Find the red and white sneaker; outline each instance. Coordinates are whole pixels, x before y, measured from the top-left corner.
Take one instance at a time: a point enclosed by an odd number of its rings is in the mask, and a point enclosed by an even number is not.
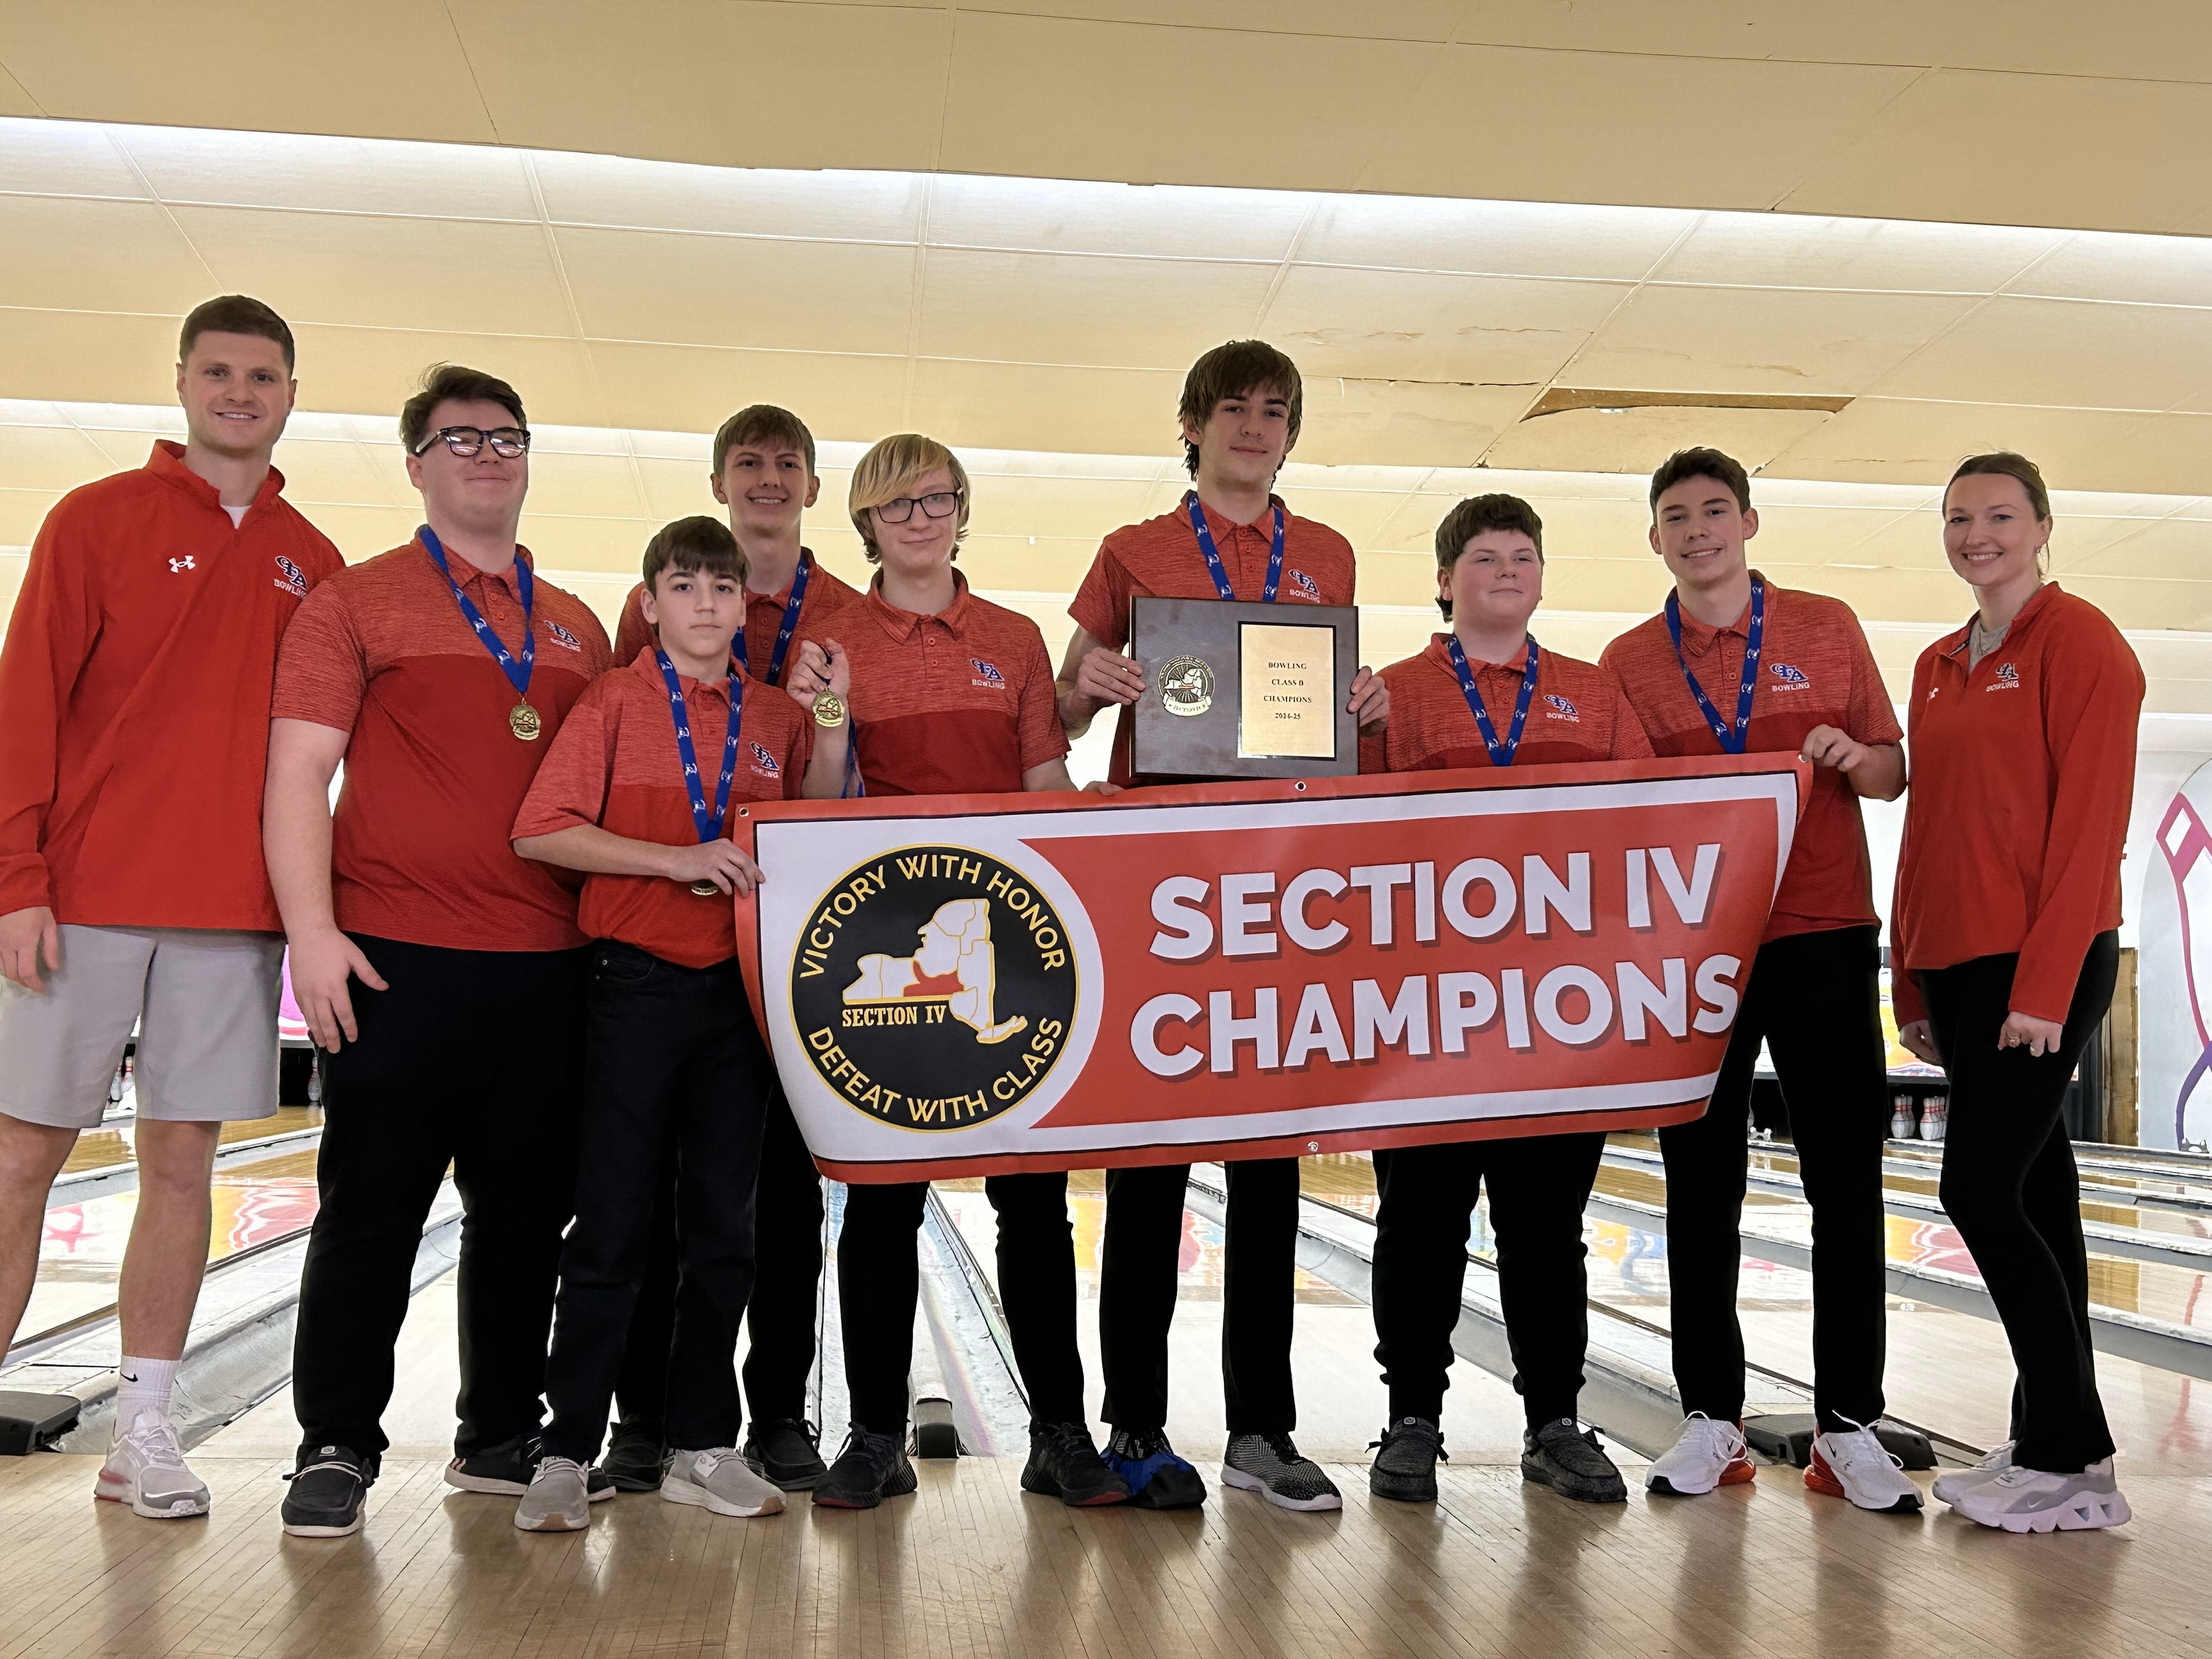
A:
[[[1702,1413],[1692,1413],[1686,1421],[1674,1445],[1650,1465],[1645,1477],[1646,1490],[1654,1493],[1687,1496],[1705,1494],[1721,1486],[1747,1483],[1754,1480],[1754,1467],[1748,1458],[1746,1441],[1740,1424],[1713,1420]]]
[[[1905,1514],[1920,1512],[1923,1500],[1918,1487],[1904,1474],[1900,1460],[1886,1449],[1872,1430],[1857,1425],[1844,1431],[1818,1434],[1814,1440],[1811,1459],[1804,1473],[1804,1485],[1811,1491],[1846,1499],[1860,1509],[1876,1512]]]
[[[185,1465],[175,1429],[166,1419],[144,1414],[115,1440],[95,1481],[96,1498],[127,1504],[137,1516],[159,1519],[190,1517],[208,1514],[210,1506],[210,1490]]]

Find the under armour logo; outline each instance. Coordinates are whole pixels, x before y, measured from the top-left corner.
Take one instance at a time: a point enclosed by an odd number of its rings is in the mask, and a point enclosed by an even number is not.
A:
[[[196,569],[195,559],[191,556],[188,556],[182,558],[169,558],[168,563],[171,573],[176,574]]]

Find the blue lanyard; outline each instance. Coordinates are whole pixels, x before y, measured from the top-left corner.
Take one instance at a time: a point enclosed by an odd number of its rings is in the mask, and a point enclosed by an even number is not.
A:
[[[729,707],[727,730],[722,764],[711,815],[708,810],[678,676],[665,649],[656,644],[655,655],[669,695],[677,741],[699,842],[703,844],[719,838],[725,819],[735,771],[739,742],[744,678],[733,663],[726,688]]]
[[[1183,501],[1219,597],[1225,601],[1233,601],[1237,598],[1217,549],[1198,496],[1194,490],[1187,493]],[[1273,507],[1273,527],[1271,553],[1261,603],[1275,603],[1285,552],[1285,520],[1283,507],[1277,501]]]
[[[1725,721],[1691,670],[1682,650],[1682,629],[1678,596],[1670,592],[1665,605],[1665,615],[1678,662],[1694,700],[1725,752],[1740,755],[1747,751],[1748,724],[1752,711],[1763,637],[1765,592],[1763,580],[1756,573],[1752,576],[1749,623],[1734,726]]]
[[[516,582],[523,612],[524,629],[519,663],[503,645],[483,615],[452,577],[447,555],[435,534],[427,524],[418,528],[417,536],[446,580],[467,622],[495,659],[519,695],[526,699],[534,663],[534,632],[532,625],[534,601],[534,583],[530,566],[518,556],[515,562]]]
[[[1501,742],[1480,696],[1469,663],[1456,635],[1448,635],[1449,653],[1466,701],[1477,724],[1494,766],[1509,767],[1513,763],[1522,737],[1538,680],[1538,646],[1532,635],[1527,637],[1527,655],[1522,683],[1508,736]]]
[[[800,617],[804,598],[813,566],[811,555],[802,550],[764,678],[765,684],[773,688],[780,684],[787,655]]]

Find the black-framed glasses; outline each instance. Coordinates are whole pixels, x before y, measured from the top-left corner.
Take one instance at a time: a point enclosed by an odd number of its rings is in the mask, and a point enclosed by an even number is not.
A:
[[[952,516],[957,510],[961,501],[960,491],[933,492],[919,497],[900,497],[877,505],[873,509],[881,522],[896,524],[909,520],[917,504],[928,519],[941,520]]]
[[[503,459],[514,459],[527,453],[532,434],[525,428],[507,427],[487,430],[469,426],[452,426],[433,432],[422,440],[411,453],[419,457],[426,453],[433,444],[442,441],[453,455],[465,459],[475,457],[488,441],[495,455]]]

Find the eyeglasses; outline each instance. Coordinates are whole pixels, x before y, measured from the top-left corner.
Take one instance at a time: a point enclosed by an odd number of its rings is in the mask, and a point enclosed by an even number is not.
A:
[[[933,520],[941,520],[953,515],[960,506],[961,495],[959,491],[933,492],[920,497],[900,497],[876,505],[873,509],[881,522],[895,524],[909,520],[915,507],[919,505],[926,516]]]
[[[530,447],[532,434],[526,428],[512,427],[486,430],[467,426],[453,426],[428,434],[411,452],[418,457],[425,453],[432,445],[442,440],[453,456],[465,459],[476,456],[488,441],[495,455],[506,459],[525,455]]]

